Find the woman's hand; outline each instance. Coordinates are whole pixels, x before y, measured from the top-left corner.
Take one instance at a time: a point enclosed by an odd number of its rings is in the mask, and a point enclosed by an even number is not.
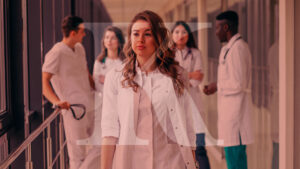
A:
[[[98,81],[102,84],[104,84],[105,76],[104,75],[100,75],[98,76],[99,80]]]
[[[190,72],[189,73],[189,79],[194,79],[195,80],[202,81],[202,80],[204,76],[204,75],[199,69],[198,71]]]

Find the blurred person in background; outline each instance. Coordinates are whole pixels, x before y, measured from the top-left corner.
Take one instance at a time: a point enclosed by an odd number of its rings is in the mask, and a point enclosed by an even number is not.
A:
[[[224,147],[226,160],[228,169],[247,169],[247,162],[246,145],[254,142],[252,130],[252,111],[251,88],[251,59],[252,57],[247,43],[243,40],[241,35],[238,32],[238,16],[236,12],[232,11],[226,11],[216,16],[216,34],[221,43],[227,43],[222,48],[219,57],[218,74],[217,83],[212,83],[204,88],[204,93],[208,95],[218,92],[217,104],[218,108],[218,139],[223,142],[220,146]]]
[[[82,18],[75,16],[68,16],[63,19],[62,26],[63,37],[62,41],[55,44],[50,51],[46,54],[44,63],[42,69],[42,77],[43,95],[52,103],[54,107],[58,107],[62,109],[63,121],[67,144],[68,153],[69,157],[70,169],[79,169],[87,155],[87,146],[77,144],[77,140],[86,138],[90,136],[93,130],[94,125],[94,81],[88,70],[84,47],[81,43],[83,38],[85,35],[85,29]],[[85,106],[86,112],[82,119],[78,120],[74,118],[70,109],[70,104],[81,104]],[[74,107],[75,115],[82,111],[78,108]]]
[[[125,42],[122,31],[118,28],[113,26],[110,26],[106,28],[104,35],[102,39],[102,50],[101,52],[97,58],[94,64],[93,76],[95,80],[95,86],[97,91],[102,93],[103,92],[103,88],[105,76],[106,73],[114,67],[120,67],[122,64],[125,57],[123,51],[122,52],[123,48]]]
[[[122,31],[118,28],[113,26],[109,26],[104,30],[104,35],[102,39],[102,50],[99,55],[95,61],[93,71],[93,76],[95,83],[96,92],[95,93],[95,126],[94,131],[91,137],[87,139],[78,141],[80,142],[77,143],[87,145],[91,145],[91,149],[90,149],[87,157],[80,169],[98,169],[100,165],[101,147],[101,113],[103,97],[102,98],[103,92],[103,87],[106,73],[110,70],[114,68],[120,68],[122,65],[124,57],[123,48],[125,42]]]
[[[182,21],[177,21],[173,27],[171,31],[175,49],[175,60],[179,62],[179,65],[185,69],[188,73],[190,90],[190,93],[200,113],[194,113],[194,119],[195,131],[197,135],[196,144],[197,145],[196,152],[196,158],[198,162],[201,169],[209,169],[210,166],[205,147],[205,130],[202,126],[204,125],[198,123],[203,123],[203,103],[199,87],[204,75],[202,71],[203,70],[201,57],[201,53],[198,49],[195,42],[194,37],[189,26],[186,22]]]

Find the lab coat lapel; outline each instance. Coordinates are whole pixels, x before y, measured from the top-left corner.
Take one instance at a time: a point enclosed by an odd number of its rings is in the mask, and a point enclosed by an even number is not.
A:
[[[140,87],[138,87],[136,92],[134,92],[133,96],[134,98],[133,102],[134,106],[133,104],[134,116],[134,130],[136,134],[137,132],[137,125],[139,113],[138,111],[140,99],[141,91],[140,85],[141,87],[142,85],[142,81],[141,72],[139,68],[138,69],[136,64],[137,75],[136,73],[136,75],[134,79],[134,80],[139,86]]]
[[[137,92],[134,92],[134,106],[133,104],[134,108],[134,128],[136,134],[137,132],[137,125],[139,112],[138,111],[139,104],[140,98],[140,92],[141,94],[140,89],[139,87],[137,90]]]

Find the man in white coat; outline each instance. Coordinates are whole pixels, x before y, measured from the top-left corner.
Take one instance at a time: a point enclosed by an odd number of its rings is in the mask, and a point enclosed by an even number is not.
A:
[[[84,48],[81,43],[83,38],[85,35],[85,30],[83,21],[80,17],[74,16],[68,16],[63,19],[62,26],[63,38],[61,42],[56,43],[46,55],[42,70],[43,94],[53,105],[61,108],[63,117],[66,138],[70,165],[70,169],[79,169],[86,157],[87,147],[76,143],[77,139],[83,139],[89,137],[93,130],[94,114],[94,97],[92,88],[94,88],[93,78],[88,71]],[[86,114],[81,120],[76,120],[73,116],[70,110],[70,104],[83,104],[86,108]],[[75,113],[79,116],[79,109],[74,108]]]
[[[227,165],[228,169],[247,169],[247,164],[246,145],[252,143],[254,140],[252,132],[251,119],[251,90],[250,92],[251,84],[251,54],[247,44],[238,32],[238,16],[236,12],[232,11],[227,11],[220,14],[216,17],[216,34],[221,43],[227,43],[222,48],[219,58],[218,73],[218,79],[217,83],[212,83],[204,88],[204,93],[208,95],[212,94],[218,91],[218,136],[224,148]]]

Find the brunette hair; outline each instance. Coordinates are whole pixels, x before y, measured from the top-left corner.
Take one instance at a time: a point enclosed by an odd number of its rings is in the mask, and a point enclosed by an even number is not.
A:
[[[125,57],[123,52],[123,48],[125,41],[125,39],[124,39],[122,31],[117,27],[112,26],[108,26],[105,31],[104,34],[103,39],[102,37],[101,43],[102,49],[98,57],[97,58],[98,61],[101,62],[105,62],[105,58],[107,57],[107,49],[104,45],[105,32],[106,33],[108,31],[114,32],[116,37],[117,37],[118,41],[118,55],[119,59],[123,61]]]
[[[132,87],[135,92],[136,92],[138,88],[138,84],[133,80],[136,75],[136,67],[135,69],[136,61],[136,57],[137,57],[132,48],[131,35],[132,28],[133,24],[139,20],[147,21],[150,25],[153,37],[157,48],[155,52],[156,58],[155,62],[159,71],[163,74],[171,78],[173,83],[174,88],[177,95],[182,95],[184,90],[184,84],[183,80],[180,76],[179,69],[179,64],[174,60],[175,56],[174,52],[169,47],[170,42],[169,33],[162,20],[157,14],[151,11],[147,10],[137,14],[133,19],[130,24],[128,28],[128,40],[124,47],[124,51],[126,58],[125,66],[122,71],[123,72],[124,80],[122,80],[122,87]]]
[[[67,16],[63,19],[61,29],[62,27],[62,32],[65,37],[69,37],[71,31],[76,31],[76,33],[79,29],[78,26],[82,23],[84,22],[83,19],[77,16],[73,16],[69,15],[70,16]]]

